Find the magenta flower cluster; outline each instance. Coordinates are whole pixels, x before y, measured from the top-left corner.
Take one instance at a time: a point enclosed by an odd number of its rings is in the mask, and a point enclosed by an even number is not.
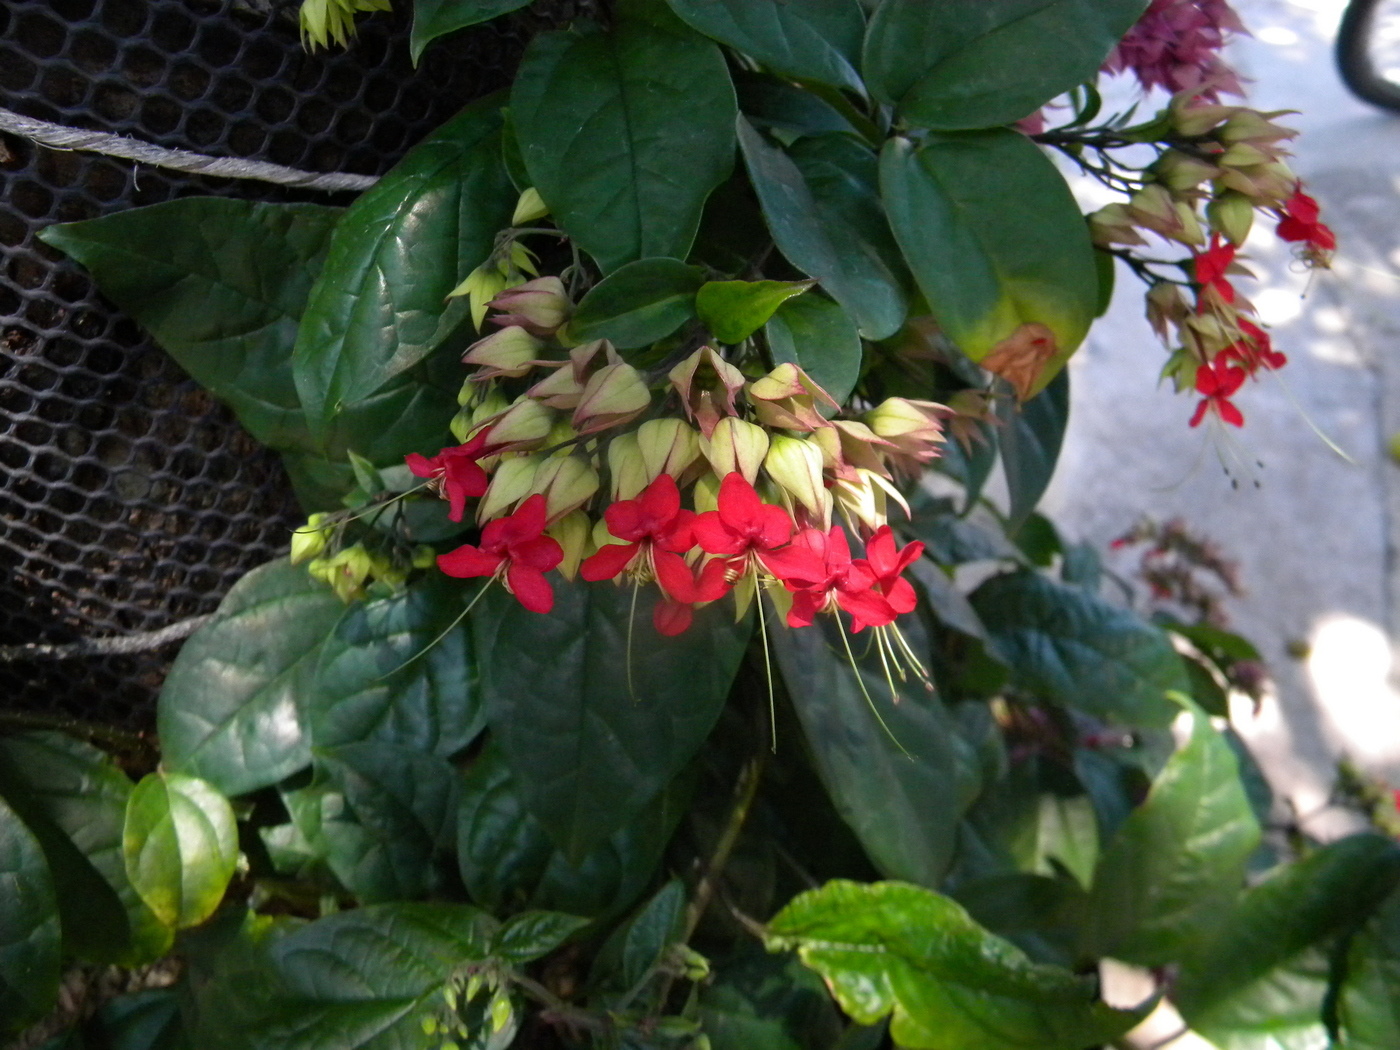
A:
[[[1218,55],[1232,32],[1246,32],[1237,15],[1226,0],[1152,0],[1147,10],[1109,57],[1104,69],[1113,73],[1132,72],[1147,91],[1158,86],[1172,93],[1195,90],[1200,98],[1214,102],[1223,94],[1243,95],[1239,79]]]

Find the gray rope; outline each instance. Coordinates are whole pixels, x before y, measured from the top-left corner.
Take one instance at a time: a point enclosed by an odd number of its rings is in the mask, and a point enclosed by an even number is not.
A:
[[[181,150],[166,149],[138,140],[119,135],[75,128],[27,117],[0,108],[0,131],[9,132],[51,148],[93,152],[156,166],[209,176],[240,179],[249,179],[326,191],[359,191],[367,189],[377,181],[377,177],[344,173],[313,173],[266,162],[239,158],[216,158]]]
[[[138,632],[126,635],[86,639],[71,644],[48,644],[36,643],[0,647],[0,664],[19,662],[30,660],[59,660],[102,655],[123,655],[150,650],[187,637],[212,619],[213,614],[189,618],[156,630]]]

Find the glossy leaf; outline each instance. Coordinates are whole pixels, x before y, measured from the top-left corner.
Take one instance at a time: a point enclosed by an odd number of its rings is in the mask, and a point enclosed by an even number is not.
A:
[[[41,845],[12,808],[0,798],[0,893],[0,1034],[14,1031],[48,1011],[58,991],[61,947],[60,919],[54,888]]]
[[[1191,1027],[1225,1050],[1241,1050],[1263,1044],[1270,1036],[1286,1047],[1326,1038],[1321,1009],[1328,982],[1306,978],[1329,953],[1334,939],[1358,926],[1400,881],[1400,847],[1378,834],[1360,834],[1330,843],[1300,861],[1282,866],[1249,890],[1234,908],[1212,918],[1208,944],[1184,965],[1174,1000]]]
[[[632,349],[648,345],[668,336],[684,323],[694,317],[696,293],[704,283],[704,271],[672,258],[646,258],[622,266],[588,291],[579,303],[568,329],[572,339],[581,342],[597,339],[608,339],[620,350]]]
[[[549,837],[543,826],[528,812],[498,748],[488,745],[473,763],[463,781],[458,812],[457,843],[460,876],[473,900],[497,913],[523,906],[550,908],[577,915],[608,916],[625,909],[647,888],[688,795],[684,792],[667,791],[647,805],[631,822],[611,835],[575,865],[568,862]]]
[[[863,358],[863,345],[854,322],[841,306],[819,295],[809,294],[784,302],[764,327],[765,335],[774,365],[786,362],[797,364],[836,401],[844,403],[859,379]]]
[[[236,796],[276,782],[304,767],[310,761],[309,744],[297,702],[310,688],[321,647],[345,609],[327,586],[311,579],[306,570],[283,559],[251,571],[232,588],[211,620],[186,642],[169,673],[159,699],[158,724],[166,768],[208,780],[228,796]]]
[[[795,268],[819,281],[823,288],[852,315],[863,335],[872,339],[886,338],[898,330],[906,315],[905,297],[899,281],[870,240],[857,215],[848,214],[844,196],[819,196],[794,158],[766,140],[742,117],[738,123],[739,140],[749,175],[761,203],[765,220],[779,250]]]
[[[686,906],[686,888],[680,880],[672,879],[656,893],[643,909],[629,922],[622,938],[621,955],[621,974],[623,986],[629,989],[641,982],[661,960],[667,947],[681,939],[683,935]]]
[[[711,281],[702,286],[696,296],[696,309],[700,318],[719,342],[731,344],[740,343],[766,324],[782,305],[807,291],[814,282],[762,281]]]
[[[1022,404],[1005,401],[999,406],[1001,458],[1009,495],[1007,532],[1016,533],[1032,514],[1050,484],[1066,432],[1070,407],[1069,374],[1067,370],[1059,373],[1039,394]]]
[[[278,450],[311,449],[291,371],[290,351],[309,290],[317,277],[341,209],[308,204],[276,204],[210,197],[190,197],[80,222],[49,226],[39,237],[82,263],[94,276],[104,295],[141,323],[153,337],[197,382],[230,406],[250,435]]]
[[[957,135],[933,135],[918,145],[905,138],[892,138],[881,151],[880,184],[891,227],[918,284],[943,330],[967,357],[982,363],[1000,348],[1001,374],[1020,377],[1023,398],[1037,393],[1053,378],[1082,340],[1094,316],[1099,288],[1093,250],[1077,205],[1060,173],[1035,144],[1019,133],[1005,129]]]
[[[238,838],[234,815],[227,799],[206,781],[176,773],[156,772],[142,779],[129,796],[123,835],[123,851],[128,878],[155,915],[169,926],[183,928],[199,924],[216,909],[234,872],[238,856]]]
[[[999,525],[988,512],[974,510],[966,516],[959,515],[953,498],[933,498],[918,489],[910,498],[912,516],[901,528],[925,544],[926,555],[940,566],[952,566],[981,561],[1020,561],[1020,552],[1005,536]]]
[[[1246,860],[1259,842],[1260,830],[1240,781],[1234,753],[1202,712],[1194,708],[1191,738],[1169,761],[1155,780],[1146,801],[1132,812],[1102,853],[1094,873],[1081,943],[1094,956],[1106,955],[1143,966],[1163,965],[1198,950],[1243,885]]]
[[[1141,726],[1166,726],[1175,718],[1176,708],[1166,696],[1168,690],[1187,691],[1187,683],[1181,661],[1164,634],[1128,612],[1075,587],[1067,587],[1031,570],[993,576],[971,594],[971,602],[1009,666],[1018,685],[1054,702],[1118,724]]]
[[[734,155],[733,121],[738,108],[722,54],[715,45],[674,20],[623,13],[610,32],[584,22],[571,30],[541,34],[530,43],[511,91],[511,111],[527,172],[560,226],[609,273],[627,263],[650,257],[686,258],[695,235],[706,198],[729,175]]]
[[[459,29],[485,22],[528,5],[532,0],[413,0],[413,21],[409,44],[411,58],[416,66],[427,45],[437,38]]]
[[[700,992],[700,1018],[713,1050],[845,1050],[839,1017],[819,978],[792,958],[750,954],[726,962]]]
[[[445,759],[420,752],[416,748],[377,740],[315,750],[316,765],[330,791],[311,801],[320,803],[320,824],[307,826],[313,846],[319,846],[330,869],[347,889],[367,903],[423,897],[437,889],[442,878],[434,857],[450,849],[459,781],[453,768]]]
[[[461,750],[481,732],[484,721],[465,622],[453,625],[464,607],[461,587],[437,573],[415,582],[398,595],[350,605],[318,651],[316,670],[300,699],[308,730],[316,748],[328,748],[373,740],[395,743],[423,753],[446,756]]]
[[[959,820],[980,787],[975,755],[959,735],[942,702],[915,684],[904,687],[895,703],[876,657],[864,661],[859,681],[835,629],[823,624],[801,629],[775,628],[769,642],[803,729],[815,766],[838,812],[859,838],[871,860],[884,874],[930,886],[938,885],[951,863]],[[853,647],[864,649],[864,639],[857,638]]]
[[[1347,958],[1346,974],[1338,1002],[1338,1014],[1347,1050],[1387,1050],[1400,1044],[1400,892],[1394,892],[1351,943]]]
[[[0,739],[0,793],[22,812],[25,822],[42,842],[54,877],[62,919],[65,949],[93,961],[139,965],[151,962],[170,948],[171,932],[146,906],[127,878],[122,851],[122,836],[127,802],[134,785],[104,752],[60,733],[36,732]]]
[[[858,0],[671,0],[667,0],[674,11],[691,26],[710,37],[743,52],[775,72],[863,94],[864,86],[857,69],[865,22]]]
[[[1032,963],[1018,948],[980,928],[956,902],[928,890],[897,882],[862,884],[838,880],[794,898],[768,925],[767,942],[771,950],[794,949],[804,964],[820,973],[840,1005],[857,1023],[872,1024],[890,1014],[894,1044],[912,1050],[1018,1050],[1076,1050],[1116,1038],[1135,1025],[1147,1011],[1114,1010],[1097,999],[1095,980],[1056,966]]]
[[[297,389],[313,432],[323,435],[338,413],[370,397],[390,380],[429,355],[439,345],[445,297],[467,274],[486,259],[498,230],[508,225],[517,197],[501,162],[499,96],[475,102],[430,135],[346,211],[332,236],[322,277],[312,289],[297,334],[292,364]]]
[[[588,920],[575,916],[556,912],[532,911],[510,917],[491,939],[489,950],[491,955],[513,966],[522,967],[553,952],[588,924]]]
[[[708,734],[727,695],[747,641],[749,624],[734,625],[730,610],[717,604],[699,612],[691,629],[677,638],[661,638],[651,628],[654,591],[561,581],[556,582],[554,611],[543,615],[526,611],[504,590],[490,593],[473,619],[489,722],[526,804],[570,861],[577,862],[629,821],[679,772]]]
[[[854,134],[855,130],[847,119],[826,101],[780,77],[744,71],[735,71],[734,81],[741,111],[751,123],[760,128],[770,128],[792,137],[815,135],[831,132]]]
[[[898,104],[900,117],[919,126],[944,130],[990,127],[1023,119],[1058,95],[1093,79],[1113,48],[1144,11],[1146,0],[967,0],[928,3],[923,0],[886,0],[873,15],[864,48],[864,71],[872,92],[883,102]]]

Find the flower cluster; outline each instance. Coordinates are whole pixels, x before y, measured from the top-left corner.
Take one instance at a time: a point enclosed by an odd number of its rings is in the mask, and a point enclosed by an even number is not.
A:
[[[493,331],[467,349],[463,359],[471,368],[452,427],[461,444],[405,459],[409,470],[448,503],[449,519],[462,522],[472,507],[482,538],[436,558],[439,569],[450,576],[498,580],[531,611],[549,612],[554,594],[545,574],[557,568],[565,577],[658,586],[654,624],[662,634],[679,634],[691,624],[694,608],[733,594],[739,616],[763,589],[795,627],[810,624],[818,612],[845,611],[856,629],[887,626],[914,606],[914,590],[900,574],[923,550],[917,542],[899,550],[887,521],[889,504],[904,504],[895,478],[916,472],[939,452],[948,409],[931,402],[892,397],[850,417],[803,369],[789,362],[764,370],[752,349],[736,363],[711,345],[681,351],[652,371],[642,371],[605,340],[578,341],[569,329],[575,308],[559,277],[548,276],[511,284],[489,301]],[[864,540],[864,557],[853,557],[847,530]]]
[[[1221,93],[1243,94],[1238,78],[1218,55],[1232,33],[1246,31],[1227,0],[1152,0],[1146,11],[1109,57],[1104,69],[1112,73],[1128,71],[1134,74],[1144,89],[1161,88],[1173,93],[1190,90],[1211,101],[1217,101]]]

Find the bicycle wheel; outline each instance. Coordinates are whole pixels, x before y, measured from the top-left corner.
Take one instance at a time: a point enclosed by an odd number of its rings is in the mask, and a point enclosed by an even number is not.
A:
[[[1351,0],[1340,23],[1336,45],[1336,58],[1341,77],[1350,90],[1363,100],[1392,111],[1400,112],[1400,0]]]

